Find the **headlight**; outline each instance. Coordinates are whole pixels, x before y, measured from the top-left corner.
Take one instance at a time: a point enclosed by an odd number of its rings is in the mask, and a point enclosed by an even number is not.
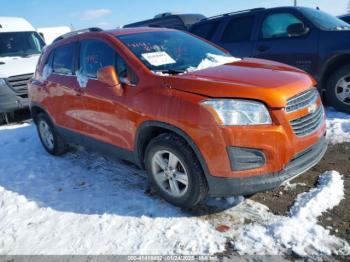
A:
[[[0,86],[6,85],[6,84],[5,80],[0,78]]]
[[[209,109],[215,116],[220,125],[225,125],[229,126],[244,125],[260,125],[271,124],[272,122],[270,115],[265,105],[261,103],[253,101],[246,100],[230,99],[211,99],[209,100],[204,100],[201,104],[209,108]]]

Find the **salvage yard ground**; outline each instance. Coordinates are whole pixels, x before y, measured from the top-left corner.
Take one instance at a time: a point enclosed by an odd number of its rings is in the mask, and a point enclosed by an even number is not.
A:
[[[63,157],[59,158],[48,155],[41,146],[34,125],[30,123],[5,126],[0,127],[0,254],[178,254],[218,254],[222,255],[245,254],[317,255],[324,254],[350,255],[350,116],[327,109],[328,137],[331,143],[328,152],[320,163],[310,171],[286,185],[271,191],[257,194],[247,199],[240,197],[221,199],[208,198],[201,206],[190,210],[181,210],[168,204],[147,189],[146,174],[133,166],[117,160],[112,160],[80,147],[76,147]]]

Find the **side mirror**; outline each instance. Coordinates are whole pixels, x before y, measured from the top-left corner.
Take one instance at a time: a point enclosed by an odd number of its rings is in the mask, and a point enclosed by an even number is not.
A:
[[[287,29],[288,35],[292,37],[296,37],[304,35],[308,33],[309,32],[309,28],[304,25],[303,23],[296,23],[289,25]]]
[[[119,96],[123,95],[123,89],[121,83],[114,67],[115,66],[107,66],[98,70],[97,74],[97,78],[100,82],[104,83],[110,87],[111,87],[115,94]]]

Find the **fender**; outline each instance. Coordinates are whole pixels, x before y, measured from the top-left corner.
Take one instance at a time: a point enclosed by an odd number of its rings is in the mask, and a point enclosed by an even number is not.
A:
[[[138,161],[138,165],[142,167],[144,166],[143,159],[143,149],[140,142],[142,138],[143,132],[148,128],[154,127],[155,128],[160,128],[168,130],[178,135],[186,141],[194,152],[196,156],[199,161],[203,171],[207,179],[211,177],[211,175],[208,168],[203,156],[197,146],[189,135],[185,132],[177,127],[167,123],[158,121],[149,120],[142,123],[138,128],[135,135],[135,143],[134,147],[135,157]]]

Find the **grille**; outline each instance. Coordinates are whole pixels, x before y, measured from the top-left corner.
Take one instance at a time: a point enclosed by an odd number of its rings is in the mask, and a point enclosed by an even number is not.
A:
[[[22,97],[26,97],[27,95],[27,85],[28,81],[32,78],[33,74],[24,74],[26,75],[22,75],[12,76],[6,79],[8,83],[15,92]]]
[[[319,95],[317,90],[315,89],[311,89],[287,100],[287,104],[285,109],[287,113],[288,112],[291,112],[296,111],[314,103],[317,99]]]
[[[294,132],[297,136],[305,136],[310,134],[317,130],[320,126],[322,122],[323,118],[324,110],[322,105],[320,105],[316,110],[316,111],[300,118],[290,121],[290,123]]]

